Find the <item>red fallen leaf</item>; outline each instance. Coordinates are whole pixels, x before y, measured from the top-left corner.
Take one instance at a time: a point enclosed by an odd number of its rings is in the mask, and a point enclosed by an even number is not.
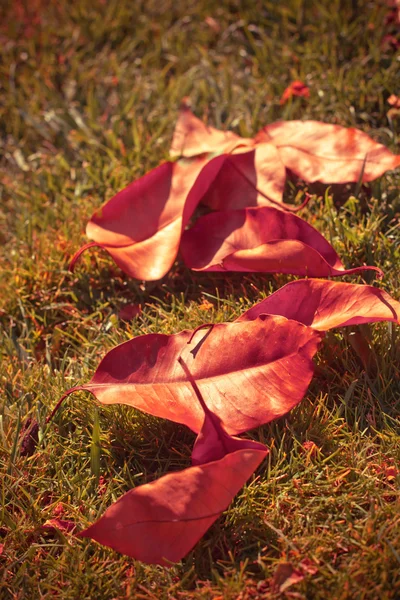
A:
[[[0,544],[0,556],[3,554],[5,545],[1,543]]]
[[[111,506],[99,520],[78,535],[82,537],[89,537],[117,551],[147,563],[168,566],[184,557],[231,502],[233,498],[268,453],[268,449],[260,443],[230,437],[222,428],[217,417],[209,411],[195,383],[195,391],[199,401],[199,408],[204,410],[204,423],[197,444],[196,465],[177,473],[168,474],[153,482],[130,490]],[[180,361],[186,373],[193,384],[193,380],[184,362]]]
[[[375,179],[388,170],[394,169],[400,165],[400,155],[393,155],[385,146],[374,141],[366,134],[356,128],[348,128],[316,121],[294,121],[277,122],[267,126],[258,133],[255,138],[255,143],[269,142],[275,144],[284,165],[298,176],[309,182],[338,183],[357,182],[362,174],[362,181],[367,182]]]
[[[110,507],[98,521],[79,534],[80,537],[89,537],[117,551],[147,563],[169,566],[169,563],[178,561],[188,553],[207,530],[229,505],[233,498],[264,458],[269,451],[259,443],[257,449],[239,449],[218,460],[203,465],[190,467],[180,472],[165,475],[158,480],[129,491]]]
[[[67,390],[48,419],[54,414],[65,397],[74,391],[85,390],[93,393],[101,404],[126,404],[153,415],[184,424],[196,432],[200,431],[203,421],[203,411],[200,405],[194,401],[189,384],[177,362],[181,356],[188,365],[209,409],[218,416],[229,434],[239,433],[258,426],[286,414],[303,398],[313,374],[312,358],[316,352],[322,335],[296,322],[280,317],[262,317],[255,321],[243,323],[226,323],[213,325],[211,331],[184,331],[176,335],[150,334],[137,337],[112,349],[101,362],[90,383]]]
[[[287,273],[312,277],[338,276],[372,269],[382,275],[382,271],[378,267],[364,266],[346,270],[332,247],[319,232],[306,222],[295,215],[270,207],[260,207],[233,211],[223,211],[209,214],[199,219],[195,225],[182,235],[181,250],[184,260],[188,267],[200,271],[233,271]]]
[[[220,154],[227,153],[252,151],[263,144],[268,143],[274,145],[278,152],[282,164],[303,179],[310,182],[319,181],[326,183],[339,183],[358,182],[362,173],[362,182],[370,181],[380,176],[387,170],[394,169],[400,165],[400,155],[394,155],[384,146],[376,142],[360,130],[316,121],[280,121],[266,126],[253,138],[241,138],[230,132],[224,132],[206,126],[190,112],[188,107],[184,104],[178,119],[172,143],[171,154],[177,156],[195,156],[205,152]],[[272,198],[279,201],[281,198]]]
[[[180,357],[178,361],[182,367],[195,393],[204,412],[205,416],[202,428],[197,436],[192,453],[192,465],[201,465],[213,461],[222,459],[227,454],[232,453],[238,450],[250,449],[259,449],[260,444],[255,443],[251,440],[246,440],[236,437],[230,436],[224,429],[218,416],[210,411],[202,396],[197,384],[182,358]]]
[[[280,100],[281,105],[285,104],[288,100],[294,96],[309,98],[310,94],[309,88],[301,81],[295,80],[285,89]]]
[[[400,323],[400,303],[390,297],[386,292],[372,286],[312,279],[308,280],[303,279],[285,285],[270,296],[252,307],[240,316],[236,321],[245,321],[257,318],[262,314],[277,314],[300,322],[317,330],[324,331],[336,327],[382,321],[390,321]]]
[[[37,421],[32,419],[28,418],[23,428],[21,435],[20,452],[21,456],[32,456],[36,448],[38,442],[39,436],[39,425]]]
[[[94,242],[83,246],[73,257],[70,264],[71,270],[83,251],[94,245],[105,249],[124,272],[133,277],[146,280],[157,280],[164,276],[170,269],[177,255],[182,231],[186,225],[198,203],[204,195],[218,172],[224,160],[223,156],[211,161],[201,157],[162,164],[131,184],[105,203],[102,208],[96,211],[88,223],[86,233]]]

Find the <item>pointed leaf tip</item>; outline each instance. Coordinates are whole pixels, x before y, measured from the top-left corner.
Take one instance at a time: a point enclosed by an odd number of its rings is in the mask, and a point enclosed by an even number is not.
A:
[[[265,299],[253,306],[239,317],[236,321],[245,321],[257,318],[263,314],[272,314],[284,316],[289,319],[293,319],[317,330],[324,331],[337,327],[382,321],[400,323],[400,303],[389,296],[386,292],[373,286],[315,279],[303,279],[287,284]]]

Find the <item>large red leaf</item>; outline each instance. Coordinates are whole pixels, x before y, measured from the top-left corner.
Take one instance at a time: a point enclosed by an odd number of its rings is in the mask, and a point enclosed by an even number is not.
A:
[[[198,402],[194,402],[191,387],[177,361],[182,356],[190,369],[203,396],[208,409],[218,416],[228,433],[239,433],[268,422],[285,414],[303,398],[313,374],[313,359],[322,335],[307,327],[279,316],[264,316],[252,322],[216,324],[206,333],[202,330],[197,332],[185,331],[174,335],[152,334],[137,337],[111,350],[101,362],[93,378],[89,383],[68,391],[65,395],[79,388],[93,393],[99,402],[105,404],[124,403],[156,416],[169,419],[186,425],[198,433],[202,427],[204,412]]]
[[[190,467],[180,472],[168,474],[155,481],[130,490],[111,506],[98,521],[79,534],[82,537],[89,537],[117,551],[147,563],[166,565],[178,561],[186,555],[206,531],[229,505],[233,498],[265,457],[269,451],[263,445],[243,440],[243,448],[227,454],[219,459],[202,465]]]
[[[346,270],[332,247],[317,230],[297,216],[271,207],[260,207],[233,211],[221,211],[204,216],[189,230],[182,235],[181,251],[186,264],[194,270],[221,271],[278,272],[314,277],[337,276],[357,272],[368,269],[374,270],[381,274],[380,268],[364,266]]]
[[[182,232],[197,205],[208,189],[224,162],[224,157],[220,156],[210,162],[204,157],[189,159],[183,159],[174,163],[166,162],[135,181],[112,198],[100,209],[96,211],[88,223],[86,233],[97,245],[107,250],[119,267],[129,275],[138,279],[155,280],[164,276],[172,266],[177,254]],[[73,265],[87,245],[77,252],[71,263]]]
[[[289,319],[293,319],[313,328],[324,331],[335,327],[381,321],[390,321],[400,323],[400,303],[395,300],[382,290],[371,286],[321,280],[300,280],[287,284],[267,298],[252,307],[240,316],[236,321],[248,321],[258,317],[262,314],[271,314],[284,316]]]
[[[255,143],[262,143],[266,142],[274,144],[278,150],[281,160],[286,167],[303,179],[310,182],[319,181],[326,183],[336,183],[357,182],[361,177],[364,182],[370,181],[382,175],[385,171],[393,169],[400,165],[400,155],[393,155],[385,146],[374,141],[368,135],[357,129],[344,127],[315,121],[281,121],[266,126],[255,138]]]

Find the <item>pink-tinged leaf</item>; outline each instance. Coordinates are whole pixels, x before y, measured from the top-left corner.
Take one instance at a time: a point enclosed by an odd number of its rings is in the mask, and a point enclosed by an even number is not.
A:
[[[208,189],[223,164],[224,157],[219,157],[209,162],[204,156],[191,159],[183,159],[174,163],[167,162],[154,169],[122,190],[93,215],[87,226],[86,235],[94,241],[77,252],[71,262],[72,266],[83,250],[95,244],[106,250],[122,270],[132,277],[147,280],[156,280],[164,276],[171,267],[176,257],[182,232],[197,205]]]
[[[356,128],[348,128],[316,121],[280,121],[267,126],[256,135],[255,143],[269,142],[275,145],[285,167],[303,179],[310,182],[318,181],[326,183],[342,183],[359,181],[361,176],[363,182],[371,181],[382,175],[385,171],[394,169],[400,165],[400,155],[393,155],[385,146],[374,141],[366,134]]]
[[[290,99],[294,96],[301,97],[309,98],[310,94],[309,88],[301,81],[295,80],[285,89],[280,100],[280,104],[283,105]]]
[[[227,432],[231,434],[239,433],[266,423],[287,413],[303,398],[313,374],[312,358],[316,352],[321,338],[321,334],[294,321],[289,321],[283,317],[265,316],[252,322],[216,324],[206,333],[202,330],[193,332],[185,331],[174,335],[152,334],[137,337],[111,350],[101,362],[92,380],[88,383],[68,391],[63,397],[79,389],[86,390],[94,394],[101,404],[126,404],[153,415],[184,424],[199,433],[203,423],[204,412],[199,403],[194,401],[191,387],[178,363],[180,357],[184,359],[197,383],[208,409],[217,415]]]
[[[183,103],[180,110],[174,132],[169,155],[174,156],[191,157],[206,153],[221,154],[230,152],[235,148],[242,145],[253,147],[253,140],[248,138],[242,138],[230,131],[221,131],[205,124],[193,114],[185,103]]]
[[[236,321],[246,321],[256,319],[262,314],[280,315],[300,322],[317,330],[324,331],[336,327],[382,321],[388,321],[400,323],[400,303],[392,298],[384,291],[371,286],[312,279],[292,282],[284,286],[267,298],[252,307],[240,316]]]
[[[167,566],[178,561],[188,553],[207,530],[229,505],[233,498],[266,456],[268,450],[259,443],[259,449],[244,449],[231,453],[216,461],[199,466],[193,466],[179,472],[166,475],[151,483],[140,486],[128,492],[110,507],[98,521],[78,535],[88,537],[121,553],[147,563]]]
[[[260,207],[234,211],[223,211],[210,214],[200,218],[194,226],[183,234],[181,245],[181,251],[186,264],[192,269],[202,271],[232,271],[286,273],[313,277],[338,276],[368,270],[374,270],[381,274],[381,270],[376,267],[364,266],[346,270],[332,247],[322,235],[309,224],[295,215],[270,207]]]

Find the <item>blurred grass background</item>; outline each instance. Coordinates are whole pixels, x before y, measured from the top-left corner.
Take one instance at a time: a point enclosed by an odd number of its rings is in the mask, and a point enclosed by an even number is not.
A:
[[[79,393],[69,399],[51,427],[44,427],[46,415],[66,388],[88,380],[107,350],[132,336],[152,332],[171,333],[209,321],[230,321],[255,302],[293,278],[285,276],[192,273],[179,261],[161,282],[143,283],[127,279],[104,253],[92,251],[83,256],[74,275],[67,273],[68,259],[84,241],[85,222],[102,202],[166,158],[181,97],[190,96],[195,113],[218,128],[229,128],[246,137],[277,119],[315,119],[359,128],[399,153],[399,112],[387,105],[388,96],[400,92],[400,44],[395,12],[386,0],[206,1],[82,0],[71,2],[13,0],[0,6],[0,338],[0,492],[0,597],[7,599],[63,597],[67,599],[156,598],[240,599],[290,597],[294,598],[400,598],[399,423],[400,375],[400,334],[394,325],[378,324],[328,333],[318,357],[316,376],[304,401],[288,417],[251,433],[271,448],[270,457],[192,552],[171,570],[143,565],[91,542],[40,528],[48,518],[71,519],[84,528],[127,489],[188,465],[193,435],[182,427],[121,407],[97,408],[92,398]],[[384,281],[373,281],[399,299],[400,237],[399,170],[367,186],[311,186],[290,180],[284,195],[288,202],[307,189],[315,198],[301,214],[332,242],[347,267],[374,263],[385,271]],[[40,444],[31,458],[19,455],[19,433],[29,417],[40,419]],[[272,578],[280,564],[288,562],[307,576],[284,593],[274,590]],[[286,86],[297,78],[310,87],[310,99],[296,98],[281,107],[279,100]],[[100,453],[93,451],[96,435],[100,441]]]

